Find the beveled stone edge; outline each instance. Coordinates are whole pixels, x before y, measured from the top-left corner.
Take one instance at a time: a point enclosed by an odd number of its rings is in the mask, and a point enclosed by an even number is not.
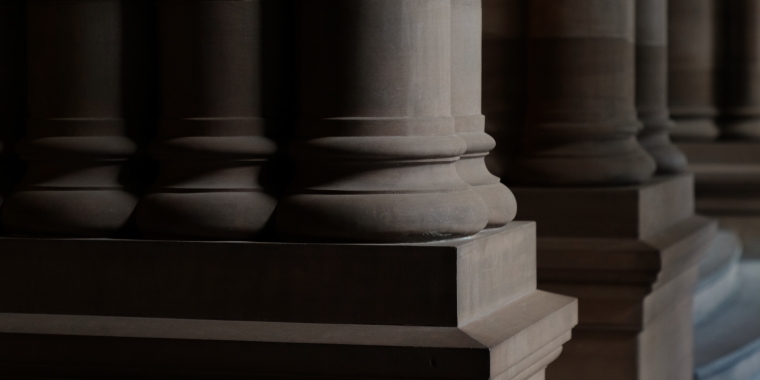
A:
[[[474,322],[471,326],[455,327],[393,326],[263,322],[194,320],[176,319],[33,314],[0,313],[0,334],[74,336],[82,337],[155,339],[265,343],[297,345],[322,345],[388,347],[402,351],[429,348],[440,348],[470,351],[474,349],[487,351],[490,359],[491,378],[512,369],[518,376],[532,369],[539,370],[555,359],[562,344],[570,339],[570,331],[577,322],[577,299],[538,290]],[[478,365],[463,358],[465,365]],[[502,328],[504,323],[513,324],[508,328]],[[480,336],[496,331],[495,335]]]

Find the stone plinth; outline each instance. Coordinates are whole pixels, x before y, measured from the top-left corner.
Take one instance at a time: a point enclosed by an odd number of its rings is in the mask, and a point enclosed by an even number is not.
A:
[[[519,206],[518,219],[536,219],[539,224],[538,254],[539,288],[580,298],[579,324],[559,361],[550,367],[547,377],[556,379],[692,379],[692,333],[691,324],[692,296],[698,276],[698,262],[717,228],[715,221],[693,214],[692,175],[676,175],[655,178],[639,186],[614,187],[540,188],[513,187]]]
[[[748,257],[760,257],[760,145],[756,142],[720,141],[709,143],[682,143],[678,146],[688,155],[690,163],[689,168],[694,172],[696,181],[696,206],[698,212],[718,218],[723,227],[737,231],[742,239],[744,247],[744,255]]]
[[[20,376],[135,377],[192,375],[196,378],[321,378],[542,379],[544,368],[558,356],[576,321],[576,300],[536,290],[535,253],[535,223],[513,222],[504,227],[488,230],[470,238],[423,244],[376,245],[106,240],[0,238],[0,373]]]

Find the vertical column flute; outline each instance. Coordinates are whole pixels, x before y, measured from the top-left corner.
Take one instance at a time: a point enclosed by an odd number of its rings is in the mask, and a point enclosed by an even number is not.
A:
[[[28,172],[16,192],[7,199],[2,211],[3,224],[13,234],[85,237],[112,236],[125,228],[138,199],[128,191],[122,166],[136,151],[136,143],[128,137],[122,113],[121,53],[122,33],[121,2],[117,0],[87,1],[32,0],[27,2],[28,42],[28,92],[29,116],[25,137],[18,147],[18,152],[28,164]]]
[[[677,173],[685,170],[687,163],[685,155],[671,142],[669,133],[674,124],[670,117],[668,106],[667,10],[667,0],[636,0],[636,105],[639,119],[644,127],[638,137],[640,144],[655,158],[658,173]]]
[[[457,133],[467,144],[467,150],[456,164],[458,174],[482,197],[489,209],[489,218],[488,227],[496,227],[503,226],[514,218],[517,208],[514,196],[508,188],[500,183],[500,179],[489,172],[484,159],[497,143],[485,131],[485,117],[481,114],[482,78],[482,0],[452,0],[451,54],[452,58],[451,73],[451,107]]]
[[[636,114],[634,88],[634,0],[531,0],[529,8],[529,43],[528,113],[523,146],[515,176],[518,183],[556,185],[591,185],[637,183],[649,178],[655,170],[655,162],[639,144],[636,137],[640,127]]]
[[[266,135],[274,122],[265,118],[262,70],[262,31],[265,15],[264,0],[230,1],[161,0],[159,4],[159,23],[162,88],[162,114],[158,136],[151,152],[161,165],[158,178],[151,192],[142,199],[137,209],[137,226],[144,236],[158,238],[221,240],[261,239],[277,201],[265,188],[264,167],[277,148],[276,143]]]
[[[276,217],[278,232],[288,240],[375,242],[405,242],[437,240],[472,235],[488,224],[488,208],[481,198],[457,173],[455,163],[468,147],[456,134],[451,111],[450,1],[429,0],[308,0],[300,2],[299,16],[300,28],[300,118],[297,128],[298,140],[294,152],[297,163],[297,172],[292,193],[281,201]]]

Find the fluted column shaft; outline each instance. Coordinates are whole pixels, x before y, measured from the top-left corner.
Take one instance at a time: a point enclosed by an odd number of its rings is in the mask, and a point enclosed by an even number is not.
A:
[[[636,114],[634,92],[634,0],[531,0],[529,8],[529,57],[527,126],[524,131],[524,146],[514,178],[522,183],[569,185],[636,183],[649,178],[655,170],[655,162],[635,139],[640,127]]]
[[[721,113],[726,122],[721,126],[723,134],[727,137],[746,140],[760,140],[760,0],[732,0],[728,2],[728,27],[727,52],[728,56],[725,60],[726,87],[725,98]]]
[[[294,153],[298,166],[292,194],[282,200],[276,218],[278,230],[285,239],[375,242],[425,241],[472,235],[484,228],[488,221],[488,211],[484,202],[457,173],[455,163],[468,147],[456,134],[451,111],[450,44],[451,2],[438,0],[309,0],[300,2],[300,117]]]
[[[644,128],[639,135],[639,143],[654,157],[657,164],[657,171],[661,173],[676,173],[685,170],[687,162],[685,155],[670,141],[669,131],[673,128],[674,123],[670,118],[668,106],[667,10],[667,0],[636,0],[636,105],[639,119],[642,123]]]
[[[711,140],[718,136],[719,132],[714,120],[717,115],[715,89],[716,60],[715,55],[716,12],[715,0],[668,0],[668,26],[669,108],[676,125],[671,135],[676,140]]]
[[[272,125],[263,117],[262,70],[262,0],[242,1],[218,1],[164,0],[159,2],[159,22],[162,89],[162,115],[159,127],[159,135],[150,152],[161,164],[158,178],[150,193],[143,198],[137,208],[137,224],[143,236],[159,238],[222,239],[255,239],[260,237],[276,205],[276,200],[266,192],[262,171],[268,159],[278,148],[265,134]]]
[[[503,178],[509,178],[509,166],[519,151],[522,130],[525,122],[527,83],[527,14],[528,0],[483,0],[483,35],[482,39],[483,59],[483,76],[482,80],[483,92],[483,113],[486,117],[486,132],[496,140],[496,146],[486,158],[486,162],[492,173]]]
[[[124,189],[123,163],[136,152],[136,144],[128,137],[122,113],[121,71],[122,67],[122,31],[121,2],[117,0],[87,1],[32,0],[27,2],[28,31],[29,115],[25,139],[19,144],[18,151],[28,165],[28,172],[17,192],[10,196],[3,208],[2,218],[7,229],[14,233],[29,235],[108,236],[122,230],[130,217],[138,199]]]
[[[488,227],[496,227],[503,226],[514,218],[517,206],[514,196],[508,188],[500,183],[500,179],[489,172],[484,159],[497,143],[485,131],[485,117],[481,114],[482,78],[482,0],[452,0],[452,12],[451,48],[452,64],[451,68],[452,114],[454,118],[457,134],[467,142],[467,150],[456,163],[457,173],[482,197],[489,209],[489,218]]]

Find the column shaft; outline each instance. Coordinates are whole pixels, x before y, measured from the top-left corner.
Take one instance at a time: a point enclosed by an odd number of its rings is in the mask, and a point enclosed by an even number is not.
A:
[[[488,209],[478,194],[457,175],[455,162],[467,149],[465,142],[456,135],[451,109],[450,1],[430,0],[311,0],[300,2],[300,116],[295,154],[298,168],[292,194],[281,201],[277,216],[277,229],[286,239],[379,242],[426,241],[472,235],[484,228],[488,221]]]
[[[19,179],[20,168],[19,161],[15,153],[15,146],[23,130],[23,123],[27,113],[26,108],[26,25],[25,2],[21,0],[9,0],[0,3],[0,203],[7,196]]]
[[[575,185],[638,183],[649,178],[655,170],[655,162],[636,140],[640,125],[636,115],[634,89],[634,0],[531,0],[529,7],[529,59],[527,124],[524,133],[524,145],[514,178],[521,183]]]
[[[497,143],[485,131],[485,118],[481,113],[482,84],[481,80],[482,74],[482,9],[481,0],[452,0],[452,41],[451,48],[452,64],[451,68],[452,114],[454,118],[457,134],[467,142],[467,150],[456,164],[458,174],[482,197],[489,209],[489,218],[488,227],[497,227],[502,226],[513,219],[516,213],[516,202],[510,190],[500,182],[499,178],[491,174],[485,164],[485,158]]]
[[[669,103],[670,111],[676,125],[671,135],[677,140],[710,140],[716,138],[719,133],[714,121],[717,111],[715,105],[715,76],[716,66],[714,50],[715,46],[715,0],[670,0],[668,4],[668,31]]]
[[[109,236],[124,228],[138,199],[125,189],[126,181],[122,165],[136,153],[136,144],[128,137],[122,113],[122,27],[121,2],[117,0],[85,1],[32,0],[27,2],[28,31],[29,115],[25,139],[19,144],[18,151],[28,165],[28,172],[18,191],[10,196],[3,208],[2,218],[5,225],[12,233],[30,235]]]
[[[263,28],[265,16],[276,19],[283,15],[269,7],[275,3],[262,0],[246,1],[191,1],[165,0],[159,2],[160,45],[162,89],[162,115],[159,127],[159,135],[152,148],[152,154],[161,164],[159,176],[150,193],[143,198],[137,208],[137,223],[140,231],[144,236],[160,238],[225,239],[259,239],[276,205],[276,199],[269,194],[264,174],[268,160],[277,151],[277,144],[267,136],[274,129],[276,120],[267,117],[268,105],[263,89],[265,74],[262,69],[264,32]]]
[[[644,127],[638,137],[641,144],[655,159],[659,173],[676,173],[685,170],[687,162],[683,153],[674,146],[670,140],[669,132],[674,124],[670,117],[668,106],[668,76],[667,41],[667,0],[636,0],[636,103],[639,119]]]
[[[721,127],[725,136],[738,139],[753,140],[760,140],[760,1],[754,0],[733,0],[728,2],[728,24],[727,57],[724,61],[726,66],[725,71],[727,81],[724,104],[720,112],[725,119],[725,124]]]
[[[483,113],[486,118],[486,132],[496,140],[496,146],[486,158],[486,162],[491,172],[500,177],[509,179],[509,168],[515,156],[519,153],[521,136],[525,121],[527,82],[527,0],[483,0],[483,37],[482,41],[483,57],[483,76],[482,80],[483,92]]]

